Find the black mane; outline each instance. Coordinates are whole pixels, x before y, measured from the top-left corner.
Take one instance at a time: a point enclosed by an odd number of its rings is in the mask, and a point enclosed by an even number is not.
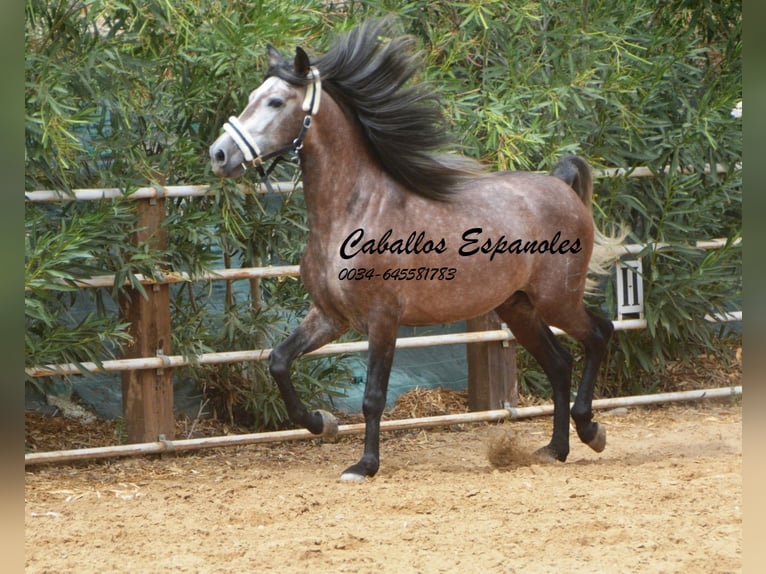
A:
[[[385,170],[407,189],[430,199],[447,200],[459,190],[466,178],[484,173],[480,163],[459,154],[438,152],[453,143],[447,131],[440,100],[431,86],[411,80],[422,67],[422,59],[412,51],[415,41],[412,36],[395,36],[388,39],[386,33],[391,30],[390,19],[368,22],[340,37],[329,50],[311,63],[319,69],[323,88],[338,102],[352,111],[358,119],[371,146]],[[306,77],[297,77],[291,66],[279,65],[271,68],[268,73],[294,84],[306,84]]]

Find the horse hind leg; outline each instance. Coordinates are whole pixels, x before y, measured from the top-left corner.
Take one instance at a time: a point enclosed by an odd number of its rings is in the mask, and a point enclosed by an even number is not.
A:
[[[525,292],[517,292],[494,310],[511,329],[516,339],[538,362],[551,383],[553,394],[554,409],[552,437],[549,444],[537,452],[552,456],[561,462],[565,461],[569,453],[569,425],[571,376],[573,360],[571,355],[556,337],[534,307]]]
[[[585,357],[583,373],[574,403],[571,410],[571,414],[579,437],[581,441],[597,452],[602,452],[606,445],[606,432],[603,426],[593,420],[592,402],[598,370],[606,354],[608,342],[614,330],[612,322],[587,310],[582,306],[582,323],[589,326],[577,334],[566,330],[582,343],[585,353]]]

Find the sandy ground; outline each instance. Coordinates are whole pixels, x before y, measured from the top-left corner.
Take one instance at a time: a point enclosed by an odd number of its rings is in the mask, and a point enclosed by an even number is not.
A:
[[[469,425],[457,428],[384,434],[382,468],[376,477],[358,485],[338,482],[341,471],[361,455],[361,437],[346,437],[333,444],[311,441],[229,448],[155,458],[116,459],[77,466],[30,467],[26,472],[25,555],[27,573],[152,572],[349,572],[358,573],[519,572],[685,572],[725,573],[742,571],[742,411],[740,403],[713,401],[705,403],[624,410],[597,415],[608,431],[607,449],[598,455],[574,439],[567,463],[532,461],[524,457],[505,469],[493,468],[487,456],[489,434],[504,431],[522,452],[530,452],[547,442],[551,418],[527,419],[498,425]]]

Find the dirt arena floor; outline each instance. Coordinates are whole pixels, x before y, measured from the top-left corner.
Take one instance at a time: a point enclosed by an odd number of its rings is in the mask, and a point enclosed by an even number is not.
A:
[[[70,466],[29,467],[26,472],[25,551],[26,573],[181,572],[207,573],[274,572],[433,573],[448,572],[548,573],[552,572],[729,573],[742,570],[742,409],[739,400],[718,400],[692,404],[624,409],[597,414],[609,433],[606,451],[598,455],[574,439],[567,463],[545,462],[523,455],[548,442],[551,420],[547,417],[496,424],[478,424],[434,430],[404,431],[383,434],[381,472],[360,485],[339,482],[340,472],[361,455],[361,436],[346,437],[333,444],[314,441],[236,447],[154,458],[123,458]],[[519,453],[504,469],[493,466],[488,459],[489,437],[502,433]]]

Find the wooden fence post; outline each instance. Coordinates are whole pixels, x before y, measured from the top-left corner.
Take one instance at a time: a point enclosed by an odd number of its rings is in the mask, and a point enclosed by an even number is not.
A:
[[[496,342],[474,343],[466,346],[468,366],[468,404],[471,411],[493,410],[502,408],[507,404],[515,407],[518,403],[518,391],[516,379],[516,361],[515,342]],[[503,325],[496,313],[492,312],[485,315],[467,320],[467,331],[480,331],[502,329]]]
[[[173,414],[173,374],[171,368],[124,371],[122,375],[122,391],[123,413],[126,424],[127,442],[132,443],[157,441],[161,437],[171,441],[174,437],[175,422]],[[145,286],[147,298],[135,289],[129,289],[119,298],[122,318],[130,323],[131,344],[125,349],[124,358],[151,357],[171,354],[171,329],[169,284]],[[165,198],[136,201],[139,218],[138,229],[133,238],[134,244],[148,243],[154,248],[162,249],[167,247],[167,234],[162,225],[165,214]]]

